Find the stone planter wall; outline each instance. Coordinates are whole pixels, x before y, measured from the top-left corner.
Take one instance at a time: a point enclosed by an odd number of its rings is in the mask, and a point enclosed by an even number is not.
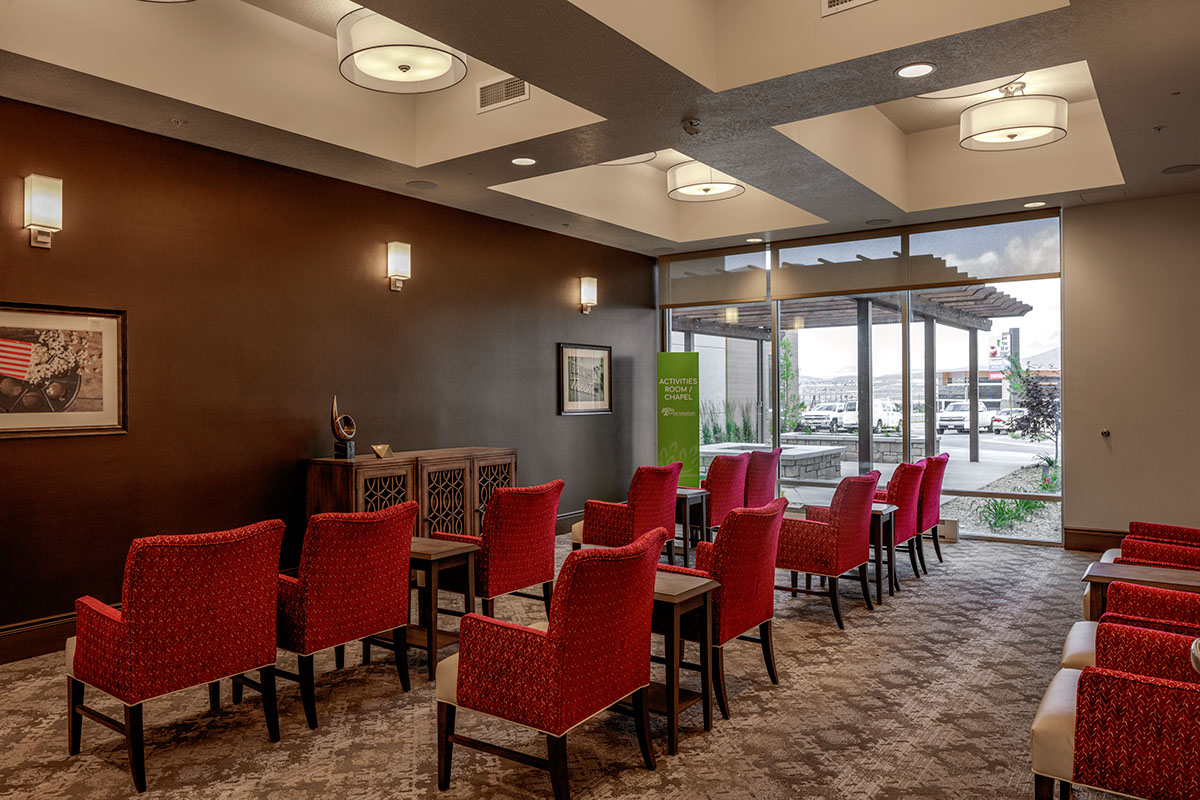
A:
[[[844,461],[858,461],[858,436],[854,434],[815,433],[811,434],[790,433],[781,435],[781,442],[785,447],[790,445],[826,447],[836,446],[844,448]],[[872,440],[872,463],[902,463],[902,438],[874,436]],[[925,456],[924,439],[913,439],[912,446],[912,458],[916,461]],[[940,436],[936,436],[934,442],[934,454],[940,453]]]
[[[835,478],[841,478],[841,464],[846,458],[844,445],[818,445],[786,443],[782,446],[780,464],[780,478],[811,480]],[[702,466],[705,471],[715,455],[737,455],[744,452],[758,450],[771,450],[766,444],[726,442],[708,445],[702,445],[700,449]]]

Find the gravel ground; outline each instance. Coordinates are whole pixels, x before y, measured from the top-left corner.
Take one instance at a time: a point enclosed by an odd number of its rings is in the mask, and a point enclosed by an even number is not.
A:
[[[960,533],[975,533],[1019,539],[1061,542],[1061,502],[1047,502],[1043,508],[1035,512],[1030,520],[1016,523],[1014,527],[992,530],[976,511],[976,507],[984,502],[981,498],[967,497],[956,497],[942,504],[941,517],[948,519],[959,519]],[[1005,492],[1028,491],[1041,480],[1041,466],[1029,466],[1017,470],[985,486],[980,490]]]

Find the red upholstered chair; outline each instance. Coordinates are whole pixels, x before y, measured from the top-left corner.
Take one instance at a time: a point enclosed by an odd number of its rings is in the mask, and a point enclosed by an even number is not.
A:
[[[1136,521],[1130,523],[1128,538],[1185,546],[1200,547],[1200,529]]]
[[[1073,625],[1064,644],[1060,667],[1079,669],[1095,665],[1096,637],[1099,624],[1120,624],[1186,635],[1195,638],[1200,637],[1200,594],[1119,582],[1113,582],[1108,588],[1106,595],[1106,610],[1098,621],[1080,621]]]
[[[1142,798],[1200,798],[1200,677],[1194,670],[1190,655],[1194,637],[1124,625],[1101,624],[1096,631],[1096,666],[1060,670],[1049,686],[1031,726],[1031,756],[1037,800],[1051,800],[1057,780],[1062,797],[1068,796],[1071,783]]]
[[[541,584],[543,602],[549,615],[555,568],[555,534],[560,497],[565,484],[561,479],[538,486],[518,488],[502,487],[496,489],[487,505],[480,537],[436,532],[432,538],[476,544],[480,549],[475,555],[474,592],[482,601],[485,616],[494,616],[494,598],[511,593],[524,597],[539,598],[518,591]],[[447,574],[441,589],[455,589],[467,577]]]
[[[449,787],[453,744],[459,744],[550,771],[555,798],[568,798],[566,734],[584,721],[632,694],[635,724],[644,761],[649,770],[656,767],[648,736],[648,688],[650,680],[650,631],[656,563],[670,534],[660,527],[621,547],[569,553],[562,567],[553,594],[549,624],[525,627],[470,613],[461,620],[459,652],[438,664],[436,682],[438,717],[438,785],[441,790]],[[456,710],[461,707],[504,719],[543,733],[547,740],[547,760],[454,734]]]
[[[768,504],[776,497],[778,470],[781,454],[781,447],[768,451],[751,451],[747,469],[745,495],[743,506],[747,508],[759,508]]]
[[[706,476],[701,482],[701,487],[710,493],[706,503],[707,515],[706,523],[710,529],[718,528],[728,513],[735,508],[743,507],[745,497],[747,472],[751,453],[744,453],[736,456],[719,455],[714,457],[710,465]]]
[[[223,532],[141,538],[132,541],[125,566],[120,612],[90,596],[76,600],[76,637],[67,640],[69,753],[74,756],[80,752],[82,717],[87,717],[125,735],[134,783],[140,793],[146,789],[142,705],[146,700],[207,683],[211,707],[219,706],[219,680],[229,677],[261,692],[270,741],[279,741],[274,665],[276,660],[275,637],[276,578],[284,524],[277,519]],[[84,705],[85,684],[124,702],[124,724]],[[255,683],[243,673],[259,669],[261,679]]]
[[[873,609],[869,591],[867,567],[870,557],[871,507],[880,472],[872,471],[865,476],[843,478],[833,497],[827,522],[786,518],[782,520],[775,568],[791,571],[791,587],[775,587],[792,593],[821,594],[829,597],[838,627],[844,629],[838,591],[839,578],[856,568],[868,609]],[[811,581],[806,582],[809,588],[799,590],[797,579],[800,572],[825,578],[826,592],[816,592],[811,589]]]
[[[713,591],[712,632],[712,682],[721,711],[726,720],[730,716],[725,686],[724,645],[735,638],[760,643],[771,683],[778,684],[772,641],[772,621],[774,614],[774,574],[781,519],[787,505],[786,498],[780,497],[763,507],[754,509],[741,508],[731,511],[713,543],[700,542],[696,551],[697,569],[660,565],[658,569],[717,580],[721,587]],[[685,622],[681,636],[687,641],[699,641],[701,637],[695,627]],[[760,637],[754,638],[746,634],[757,626]]]
[[[897,506],[897,510],[893,515],[894,544],[897,548],[906,543],[914,573],[919,578],[921,574],[918,564],[917,547],[921,545],[922,539],[920,499],[927,459],[923,459],[914,464],[902,463],[895,469],[884,490],[875,492],[875,501]],[[889,561],[888,567],[889,579],[897,591],[900,587],[897,567]],[[940,497],[940,482],[937,490]]]
[[[1115,563],[1121,563],[1182,569],[1200,570],[1200,548],[1185,545],[1169,544],[1157,541],[1149,541],[1127,537],[1121,542],[1121,555],[1115,558]]]
[[[639,466],[631,482],[626,504],[587,499],[585,504],[584,519],[572,527],[572,548],[577,550],[584,544],[613,547],[629,544],[648,531],[661,527],[671,532],[675,530],[676,500],[682,462],[675,462],[666,466]],[[668,546],[673,559],[673,535]]]
[[[937,456],[924,459],[926,466],[921,481],[918,504],[918,516],[917,525],[920,536],[916,539],[917,552],[922,569],[927,574],[923,545],[923,539],[927,534],[932,541],[938,561],[943,562],[938,528],[940,520],[941,490],[949,458],[949,453],[943,453]]]
[[[304,538],[298,578],[278,574],[279,589],[277,631],[278,647],[298,655],[298,674],[277,669],[279,675],[299,683],[307,724],[312,729],[317,728],[313,655],[322,649],[337,648],[337,666],[344,664],[344,644],[363,639],[365,651],[371,644],[393,650],[403,691],[410,689],[406,638],[409,615],[409,565],[412,538],[419,510],[418,503],[410,501],[370,513],[324,513],[311,516]],[[235,702],[241,698],[235,689]]]

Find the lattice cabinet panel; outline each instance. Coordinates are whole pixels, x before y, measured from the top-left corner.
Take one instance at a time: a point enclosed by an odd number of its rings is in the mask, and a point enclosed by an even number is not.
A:
[[[425,501],[424,521],[427,535],[433,532],[458,533],[471,533],[467,516],[470,486],[468,482],[469,462],[457,465],[447,465],[443,468],[428,468],[422,464],[423,494]]]
[[[403,502],[409,499],[407,490],[408,474],[404,473],[384,475],[369,475],[363,477],[362,500],[362,510],[368,512],[375,512]]]
[[[516,486],[516,466],[515,457],[502,457],[499,458],[476,459],[474,466],[474,484],[476,495],[476,508],[481,526],[483,515],[495,489],[502,487]]]

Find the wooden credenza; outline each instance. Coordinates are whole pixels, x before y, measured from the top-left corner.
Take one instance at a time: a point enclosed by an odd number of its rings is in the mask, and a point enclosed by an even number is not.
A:
[[[308,517],[315,513],[375,511],[402,502],[414,500],[420,504],[419,534],[428,537],[433,531],[479,535],[483,511],[495,488],[503,486],[515,486],[517,478],[517,454],[515,449],[473,447],[397,452],[392,458],[381,459],[371,454],[350,459],[320,458],[307,460],[306,510]]]

